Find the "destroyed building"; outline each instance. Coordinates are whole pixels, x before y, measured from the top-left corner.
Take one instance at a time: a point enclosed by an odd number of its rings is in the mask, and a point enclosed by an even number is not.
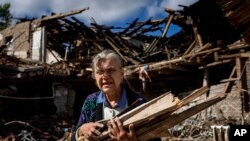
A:
[[[199,118],[225,125],[230,122],[239,123],[250,123],[250,118],[247,116],[249,112],[250,90],[250,26],[250,4],[245,0],[232,1],[216,0],[201,0],[190,6],[182,6],[183,10],[177,11],[166,9],[166,19],[151,19],[144,21],[134,20],[124,29],[118,32],[113,32],[113,29],[118,27],[100,25],[95,22],[88,26],[73,16],[84,11],[89,8],[58,14],[53,14],[37,19],[24,21],[0,31],[0,103],[1,107],[0,111],[5,117],[7,112],[18,113],[35,114],[39,113],[48,114],[64,114],[73,115],[77,118],[83,101],[86,96],[97,89],[91,77],[91,59],[93,55],[104,49],[111,49],[120,55],[125,65],[125,83],[135,90],[145,95],[149,100],[169,92],[180,98],[185,97],[197,89],[208,88],[199,99],[187,104],[191,106],[215,96],[224,97],[217,101],[203,106],[205,113]],[[182,31],[170,37],[165,37],[171,23],[180,26]],[[160,36],[153,36],[146,33],[159,30],[163,32]],[[185,119],[196,114],[190,110],[188,115]],[[21,107],[16,112],[16,106]],[[163,125],[161,129],[169,127]],[[175,120],[180,122],[184,119]]]

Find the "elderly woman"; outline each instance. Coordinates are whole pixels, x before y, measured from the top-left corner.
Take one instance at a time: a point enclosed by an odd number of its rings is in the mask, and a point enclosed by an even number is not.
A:
[[[77,126],[78,128],[75,135],[76,139],[81,136],[89,140],[97,140],[101,137],[101,133],[99,129],[103,127],[104,125],[97,122],[96,121],[104,119],[110,119],[110,124],[108,126],[109,135],[112,140],[134,141],[137,140],[132,125],[130,125],[128,131],[124,128],[121,121],[116,117],[115,119],[114,117],[133,103],[139,99],[141,100],[137,106],[147,101],[141,96],[131,91],[130,89],[126,88],[122,85],[124,74],[122,66],[122,62],[120,58],[116,53],[111,50],[104,50],[93,58],[92,64],[93,70],[93,76],[100,91],[94,93],[88,96],[85,101],[82,108],[80,117]]]

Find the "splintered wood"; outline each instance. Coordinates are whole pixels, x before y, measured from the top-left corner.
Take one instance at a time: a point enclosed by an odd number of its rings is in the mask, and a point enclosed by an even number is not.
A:
[[[120,116],[119,117],[125,127],[127,127],[131,124],[133,124],[137,135],[139,140],[145,140],[162,135],[169,135],[167,129],[179,123],[204,109],[205,109],[219,101],[223,99],[226,95],[221,95],[213,96],[201,103],[182,112],[176,113],[177,110],[186,105],[207,92],[210,89],[206,86],[202,87],[202,88],[194,90],[191,94],[187,96],[182,99],[175,97],[170,93],[166,93],[148,102],[143,104],[136,108]],[[108,139],[108,132],[104,130],[103,135],[103,139]],[[108,124],[108,120],[102,120],[101,123]]]
[[[142,105],[137,108],[136,108],[127,114],[122,115],[120,118],[122,120],[124,125],[127,126],[133,123],[134,125],[139,124],[144,121],[149,120],[152,118],[156,117],[156,116],[164,114],[175,109],[175,106],[179,103],[179,99],[175,97],[170,93],[166,93],[168,94],[164,94],[161,96],[156,98],[149,102]]]

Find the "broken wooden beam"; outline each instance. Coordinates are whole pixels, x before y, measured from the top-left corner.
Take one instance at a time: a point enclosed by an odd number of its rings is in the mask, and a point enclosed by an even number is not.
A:
[[[135,27],[136,23],[139,19],[140,18],[137,18],[131,23],[130,24],[126,29],[119,33],[122,35],[127,33],[131,28]]]
[[[158,117],[161,116],[168,116],[175,111],[179,109],[183,106],[189,103],[195,99],[199,97],[205,93],[209,90],[207,86],[206,86],[199,89],[194,90],[191,94],[181,100],[176,97],[174,97],[171,93],[167,93],[160,96],[148,102],[143,104],[136,108],[120,116],[119,117],[125,127],[127,127],[131,124],[132,124],[136,127],[143,125],[144,129],[145,124],[146,123],[153,123],[150,121],[154,120],[158,121]],[[106,138],[108,136],[108,132],[104,132],[102,136]],[[110,120],[101,120],[100,123],[104,123],[108,124],[110,123],[106,123]],[[139,129],[135,131],[137,132]],[[143,129],[141,129],[141,130],[145,130]]]
[[[200,47],[200,49],[203,45],[203,43],[201,35],[199,34],[197,26],[196,27],[193,23],[192,26],[193,24],[193,30],[195,37],[196,41]]]
[[[165,37],[168,30],[170,26],[170,24],[172,20],[174,17],[174,13],[173,12],[171,13],[170,14],[166,24],[164,28],[164,30],[161,36],[161,38]]]
[[[222,83],[234,81],[239,81],[241,79],[239,78],[232,78],[228,79],[224,79],[219,82]]]
[[[228,60],[215,61],[217,62],[210,63],[203,66],[199,67],[199,69],[205,69],[211,67],[212,67],[223,64],[228,63],[232,61],[232,59],[226,59]]]
[[[236,76],[237,78],[241,78],[242,69],[241,58],[237,57],[235,60],[236,72]],[[239,91],[241,91],[242,87],[242,83],[239,79],[236,84]]]
[[[62,13],[50,16],[47,16],[41,19],[37,19],[32,22],[37,23],[38,23],[50,20],[53,20],[62,18],[72,15],[78,14],[83,12],[84,11],[88,10],[89,8],[88,6],[87,8],[83,8],[78,10],[70,11],[71,12]]]
[[[125,57],[125,56],[122,55],[120,51],[118,46],[116,45],[115,44],[115,43],[112,38],[106,37],[105,39],[111,46],[115,51],[122,59],[126,64],[128,61]]]
[[[250,56],[250,52],[247,52],[243,53],[239,53],[227,55],[219,55],[218,58],[220,59],[224,59],[233,58],[240,57],[249,58]]]
[[[164,132],[165,132],[170,128],[186,119],[209,107],[214,104],[224,99],[225,98],[225,94],[219,94],[221,95],[216,95],[199,104],[188,109],[184,111],[179,113],[175,113],[166,117],[159,117],[155,123],[147,126],[148,125],[144,125],[143,128],[138,129],[137,127],[135,130],[139,141],[147,140],[151,138],[156,137]]]
[[[185,52],[184,51],[183,55],[187,55],[188,54],[192,51],[195,46],[196,42],[195,41],[195,39],[189,46]]]

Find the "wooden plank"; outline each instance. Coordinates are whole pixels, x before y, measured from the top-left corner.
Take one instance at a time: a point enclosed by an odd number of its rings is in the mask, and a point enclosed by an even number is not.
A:
[[[191,59],[197,56],[202,55],[209,53],[213,53],[214,52],[219,51],[222,49],[220,48],[215,48],[211,49],[203,51],[198,52],[193,54],[189,54],[181,57],[186,58],[187,58]]]
[[[226,59],[231,58],[242,57],[246,57],[246,58],[250,57],[250,52],[245,52],[247,53],[239,53],[227,55],[221,55],[217,57],[220,59]]]
[[[119,54],[119,55],[122,59],[124,62],[128,62],[128,60],[123,56],[119,50],[119,49],[115,44],[115,43],[111,38],[107,37],[105,39],[111,46],[115,51],[115,52]]]
[[[148,55],[152,52],[159,41],[159,38],[155,38],[145,50],[144,52],[147,56]]]
[[[46,21],[50,20],[63,18],[67,16],[74,15],[80,13],[89,9],[89,7],[85,8],[83,8],[79,10],[69,11],[71,12],[62,13],[50,16],[45,17],[41,19],[34,20],[34,22],[39,22]]]
[[[221,83],[234,81],[237,81],[241,79],[239,78],[231,78],[229,79],[224,79],[219,82]]]
[[[193,23],[192,26],[193,24],[193,30],[195,37],[196,40],[200,47],[200,49],[203,45],[202,39],[200,34],[199,34],[197,26],[196,27]]]
[[[196,52],[200,52],[207,49],[211,47],[213,45],[210,43],[206,43],[206,44],[197,50]]]
[[[125,56],[126,59],[136,65],[140,64],[140,62],[135,60],[135,59]]]
[[[163,61],[152,64],[149,65],[150,70],[151,69],[155,69],[159,68],[164,67],[169,64],[176,63],[180,62],[184,60],[181,56],[180,58],[173,59],[168,61]]]
[[[203,87],[206,86],[208,87],[209,85],[209,69],[205,69],[204,72],[203,83]],[[208,90],[204,96],[203,95],[204,98],[203,99],[207,100],[207,99],[209,95],[209,91]],[[206,122],[207,118],[207,110],[205,110],[203,115]]]
[[[133,30],[131,32],[127,33],[126,32],[126,36],[132,36],[138,31],[145,25],[149,23],[150,23],[151,19],[148,19],[148,20],[141,24]]]
[[[176,109],[177,103],[179,102],[178,98],[174,97],[173,96],[172,94],[168,94],[163,97],[157,100],[153,103],[147,106],[149,107],[138,109],[141,111],[136,110],[132,111],[134,113],[130,114],[132,113],[124,114],[126,115],[120,117],[121,121],[123,121],[123,125],[126,126],[133,123],[135,125],[147,120],[156,116],[172,111],[175,109]]]
[[[139,19],[140,18],[136,18],[131,24],[130,22],[130,25],[125,29],[121,32],[119,33],[122,34],[126,34],[131,28],[135,27],[136,23]]]
[[[194,54],[183,55],[182,57],[177,58],[170,60],[165,60],[160,62],[148,64],[143,64],[135,66],[128,66],[130,67],[126,69],[125,73],[126,75],[126,73],[131,75],[133,73],[138,73],[140,69],[141,66],[149,65],[149,68],[155,69],[163,67],[169,64],[184,62],[185,62],[189,61],[186,59],[191,59],[197,56],[202,55],[209,53],[213,53],[217,51],[221,51],[221,48],[217,47],[218,48],[214,48],[207,50],[201,51]],[[235,44],[229,45],[228,44],[227,49],[223,50],[224,51],[239,49],[249,47],[249,45],[245,43],[239,43]],[[220,62],[214,62],[214,64],[209,64],[209,67],[216,65],[219,65],[221,63],[228,63],[230,59],[229,60],[225,60]],[[249,54],[242,54],[242,56],[247,57],[248,57]],[[200,67],[200,69],[203,69],[208,67]]]
[[[203,87],[199,89],[194,90],[192,93],[180,101],[180,103],[178,103],[178,107],[179,107],[183,106],[187,104],[198,97],[207,92],[208,92],[209,88],[206,86]]]
[[[196,42],[195,41],[195,39],[189,46],[187,50],[183,53],[183,55],[187,55],[188,54],[192,51],[195,46]]]
[[[203,88],[205,86],[209,86],[209,71],[210,70],[206,69],[204,71],[203,84]]]
[[[237,78],[241,78],[241,75],[242,71],[241,73],[242,68],[241,64],[241,60],[238,56],[235,61],[236,61],[236,74]],[[238,80],[236,84],[238,89],[240,92],[242,88],[242,83],[240,79],[239,82]]]
[[[203,66],[199,67],[199,69],[203,69],[215,66],[223,64],[228,63],[232,61],[232,59],[226,59],[228,60],[223,60],[215,62],[208,64],[207,64]]]
[[[190,70],[185,67],[184,67],[180,65],[171,64],[161,67],[153,69],[150,69],[149,73],[151,71],[155,71],[156,70],[160,71],[164,69],[167,70],[165,69],[170,70],[181,71],[186,72],[190,72]]]
[[[168,30],[171,22],[174,17],[174,13],[171,12],[167,21],[166,26],[165,24],[164,30],[161,36],[161,38],[165,37]]]
[[[250,47],[249,44],[248,44],[244,42],[242,43],[235,44],[229,45],[227,45],[228,49],[229,50],[233,50],[238,49],[245,48],[249,47],[248,48]]]
[[[187,58],[185,59],[189,58],[193,58],[199,55],[201,55],[209,53],[213,53],[217,51],[221,51],[221,49],[222,48],[219,47],[215,48],[208,50],[203,51],[195,53],[196,54],[192,54],[186,55],[181,57],[183,58]],[[250,47],[248,44],[244,43],[238,43],[240,44],[236,44],[228,45],[226,49],[222,51],[225,51],[239,49],[243,48]]]
[[[210,98],[204,102],[188,109],[180,113],[175,113],[166,118],[167,117],[160,118],[162,117],[157,118],[158,122],[155,123],[151,125],[147,126],[144,125],[143,128],[137,129],[135,129],[137,136],[139,141],[147,140],[153,137],[155,137],[171,127],[196,114],[201,111],[218,102],[224,99],[226,95],[222,94],[220,95],[216,95]]]
[[[130,116],[138,112],[139,112],[145,108],[156,102],[158,100],[171,93],[168,93],[170,92],[166,93],[149,101],[148,102],[143,104],[138,107],[137,107],[129,112],[130,113],[127,113],[119,117],[120,118],[125,118],[123,119],[128,118],[130,117],[128,116]],[[101,120],[97,122],[102,123],[108,123],[106,122],[110,120],[108,120]]]
[[[172,95],[171,93],[167,93],[160,96],[146,103],[145,103],[138,107],[123,115],[119,116],[120,119],[125,127],[128,127],[128,125],[132,124],[136,127],[137,127],[144,124],[143,123],[150,121],[153,119],[157,118],[159,116],[165,115],[169,115],[173,112],[192,101],[195,99],[208,91],[208,87],[206,86],[205,86],[192,92],[190,95],[180,100]],[[100,123],[106,123],[109,121],[107,120],[101,120]],[[107,137],[107,132],[103,132],[103,137]]]

